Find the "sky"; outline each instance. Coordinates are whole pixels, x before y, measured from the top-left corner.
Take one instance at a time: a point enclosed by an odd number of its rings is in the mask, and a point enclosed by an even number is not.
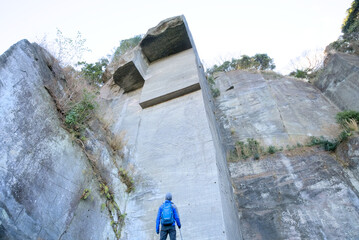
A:
[[[327,45],[337,39],[341,33],[341,26],[346,15],[346,10],[350,7],[352,0],[223,0],[219,1],[185,0],[179,1],[167,0],[137,1],[107,0],[60,0],[0,0],[0,28],[2,32],[0,39],[0,55],[11,46],[22,39],[27,39],[31,42],[38,42],[44,39],[49,42],[54,41],[57,29],[61,30],[64,36],[75,38],[78,30],[86,40],[86,46],[92,51],[83,56],[86,62],[94,62],[107,55],[112,53],[114,48],[119,45],[120,40],[127,39],[139,34],[145,34],[149,28],[156,26],[159,22],[167,18],[179,15],[185,16],[202,62],[207,67],[220,63],[233,57],[238,58],[244,54],[251,56],[257,53],[266,53],[273,59],[277,67],[276,71],[286,74],[293,70],[293,62],[308,52],[322,52]]]

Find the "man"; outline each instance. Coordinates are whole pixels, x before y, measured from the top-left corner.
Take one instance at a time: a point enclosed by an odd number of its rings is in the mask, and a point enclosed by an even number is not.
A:
[[[180,230],[181,226],[180,220],[179,216],[179,213],[176,206],[171,202],[172,198],[172,194],[171,193],[167,193],[165,199],[165,201],[159,208],[156,221],[156,233],[159,234],[159,230],[160,220],[161,222],[161,229],[160,240],[166,240],[168,235],[170,236],[170,240],[176,240],[176,233],[175,222],[177,222],[177,225]]]

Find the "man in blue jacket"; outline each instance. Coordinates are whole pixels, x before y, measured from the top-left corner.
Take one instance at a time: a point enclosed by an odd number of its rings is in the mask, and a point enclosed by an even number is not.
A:
[[[181,226],[180,220],[179,216],[179,213],[175,204],[171,202],[172,198],[172,194],[171,193],[167,193],[165,199],[165,201],[159,208],[156,221],[156,233],[159,234],[159,226],[161,221],[161,229],[160,240],[166,240],[168,235],[170,236],[170,240],[176,240],[176,233],[175,222],[177,222],[177,225],[180,230]]]

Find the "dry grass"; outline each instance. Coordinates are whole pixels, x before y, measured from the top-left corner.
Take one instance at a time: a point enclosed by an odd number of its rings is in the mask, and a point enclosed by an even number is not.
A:
[[[358,124],[355,119],[352,119],[352,118],[348,120],[345,120],[345,128],[346,128],[351,131],[358,132]]]
[[[121,180],[127,187],[127,188],[126,192],[129,193],[133,191],[134,191],[134,181],[133,179],[125,169],[121,168],[120,168],[118,173],[120,176]]]
[[[92,93],[96,93],[98,91],[98,87],[94,85],[90,85],[85,79],[80,72],[78,72],[73,68],[70,66],[68,66],[62,69],[65,76],[67,86],[66,93],[63,98],[58,100],[60,107],[64,113],[68,112],[71,108],[73,103],[75,103],[80,102],[84,92]]]
[[[119,134],[114,134],[109,131],[107,131],[107,136],[106,138],[108,143],[112,149],[113,151],[118,152],[123,150],[123,148],[127,143],[126,139],[125,141],[125,137],[126,133],[124,131]]]
[[[112,134],[112,137],[108,137],[108,142],[111,147],[114,151],[122,151],[124,146],[126,145],[127,141],[125,139],[125,132],[121,132],[120,134],[116,135]]]

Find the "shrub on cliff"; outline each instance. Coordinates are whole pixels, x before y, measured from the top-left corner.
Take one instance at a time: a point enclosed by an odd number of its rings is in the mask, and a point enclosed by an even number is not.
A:
[[[349,34],[354,32],[358,32],[359,22],[358,16],[359,12],[359,0],[354,0],[351,5],[351,6],[347,11],[347,15],[342,26],[342,32],[345,34]]]
[[[338,123],[344,127],[346,126],[348,122],[350,122],[351,119],[355,120],[358,125],[359,123],[359,112],[351,110],[347,110],[347,111],[340,112],[336,115],[336,119]]]
[[[359,0],[354,0],[351,5],[351,6],[347,11],[347,15],[345,19],[341,29],[343,34],[344,35],[340,36],[338,40],[333,42],[327,47],[326,52],[328,52],[333,49],[337,51],[346,53],[359,54]]]
[[[254,56],[250,57],[246,55],[242,55],[239,59],[232,58],[232,60],[223,62],[221,65],[215,65],[210,68],[207,69],[206,72],[209,76],[216,72],[222,72],[220,71],[226,72],[239,69],[265,70],[272,70],[276,67],[274,63],[274,60],[271,58],[266,54],[255,54]]]
[[[94,111],[97,105],[94,99],[95,99],[95,95],[92,94],[87,92],[83,92],[82,98],[79,102],[73,103],[71,108],[66,114],[65,120],[65,124],[74,131],[76,137],[81,137],[83,132],[86,127],[86,124],[90,118],[94,115]]]
[[[92,83],[102,83],[102,82],[101,78],[104,71],[109,62],[108,59],[104,58],[101,58],[98,62],[92,63],[88,63],[84,61],[80,62],[77,63],[78,66],[82,66],[81,71],[86,79]]]
[[[122,40],[121,39],[120,44],[116,49],[113,55],[113,59],[116,59],[128,51],[132,49],[138,45],[142,39],[142,35],[137,35],[133,37],[128,39]]]

